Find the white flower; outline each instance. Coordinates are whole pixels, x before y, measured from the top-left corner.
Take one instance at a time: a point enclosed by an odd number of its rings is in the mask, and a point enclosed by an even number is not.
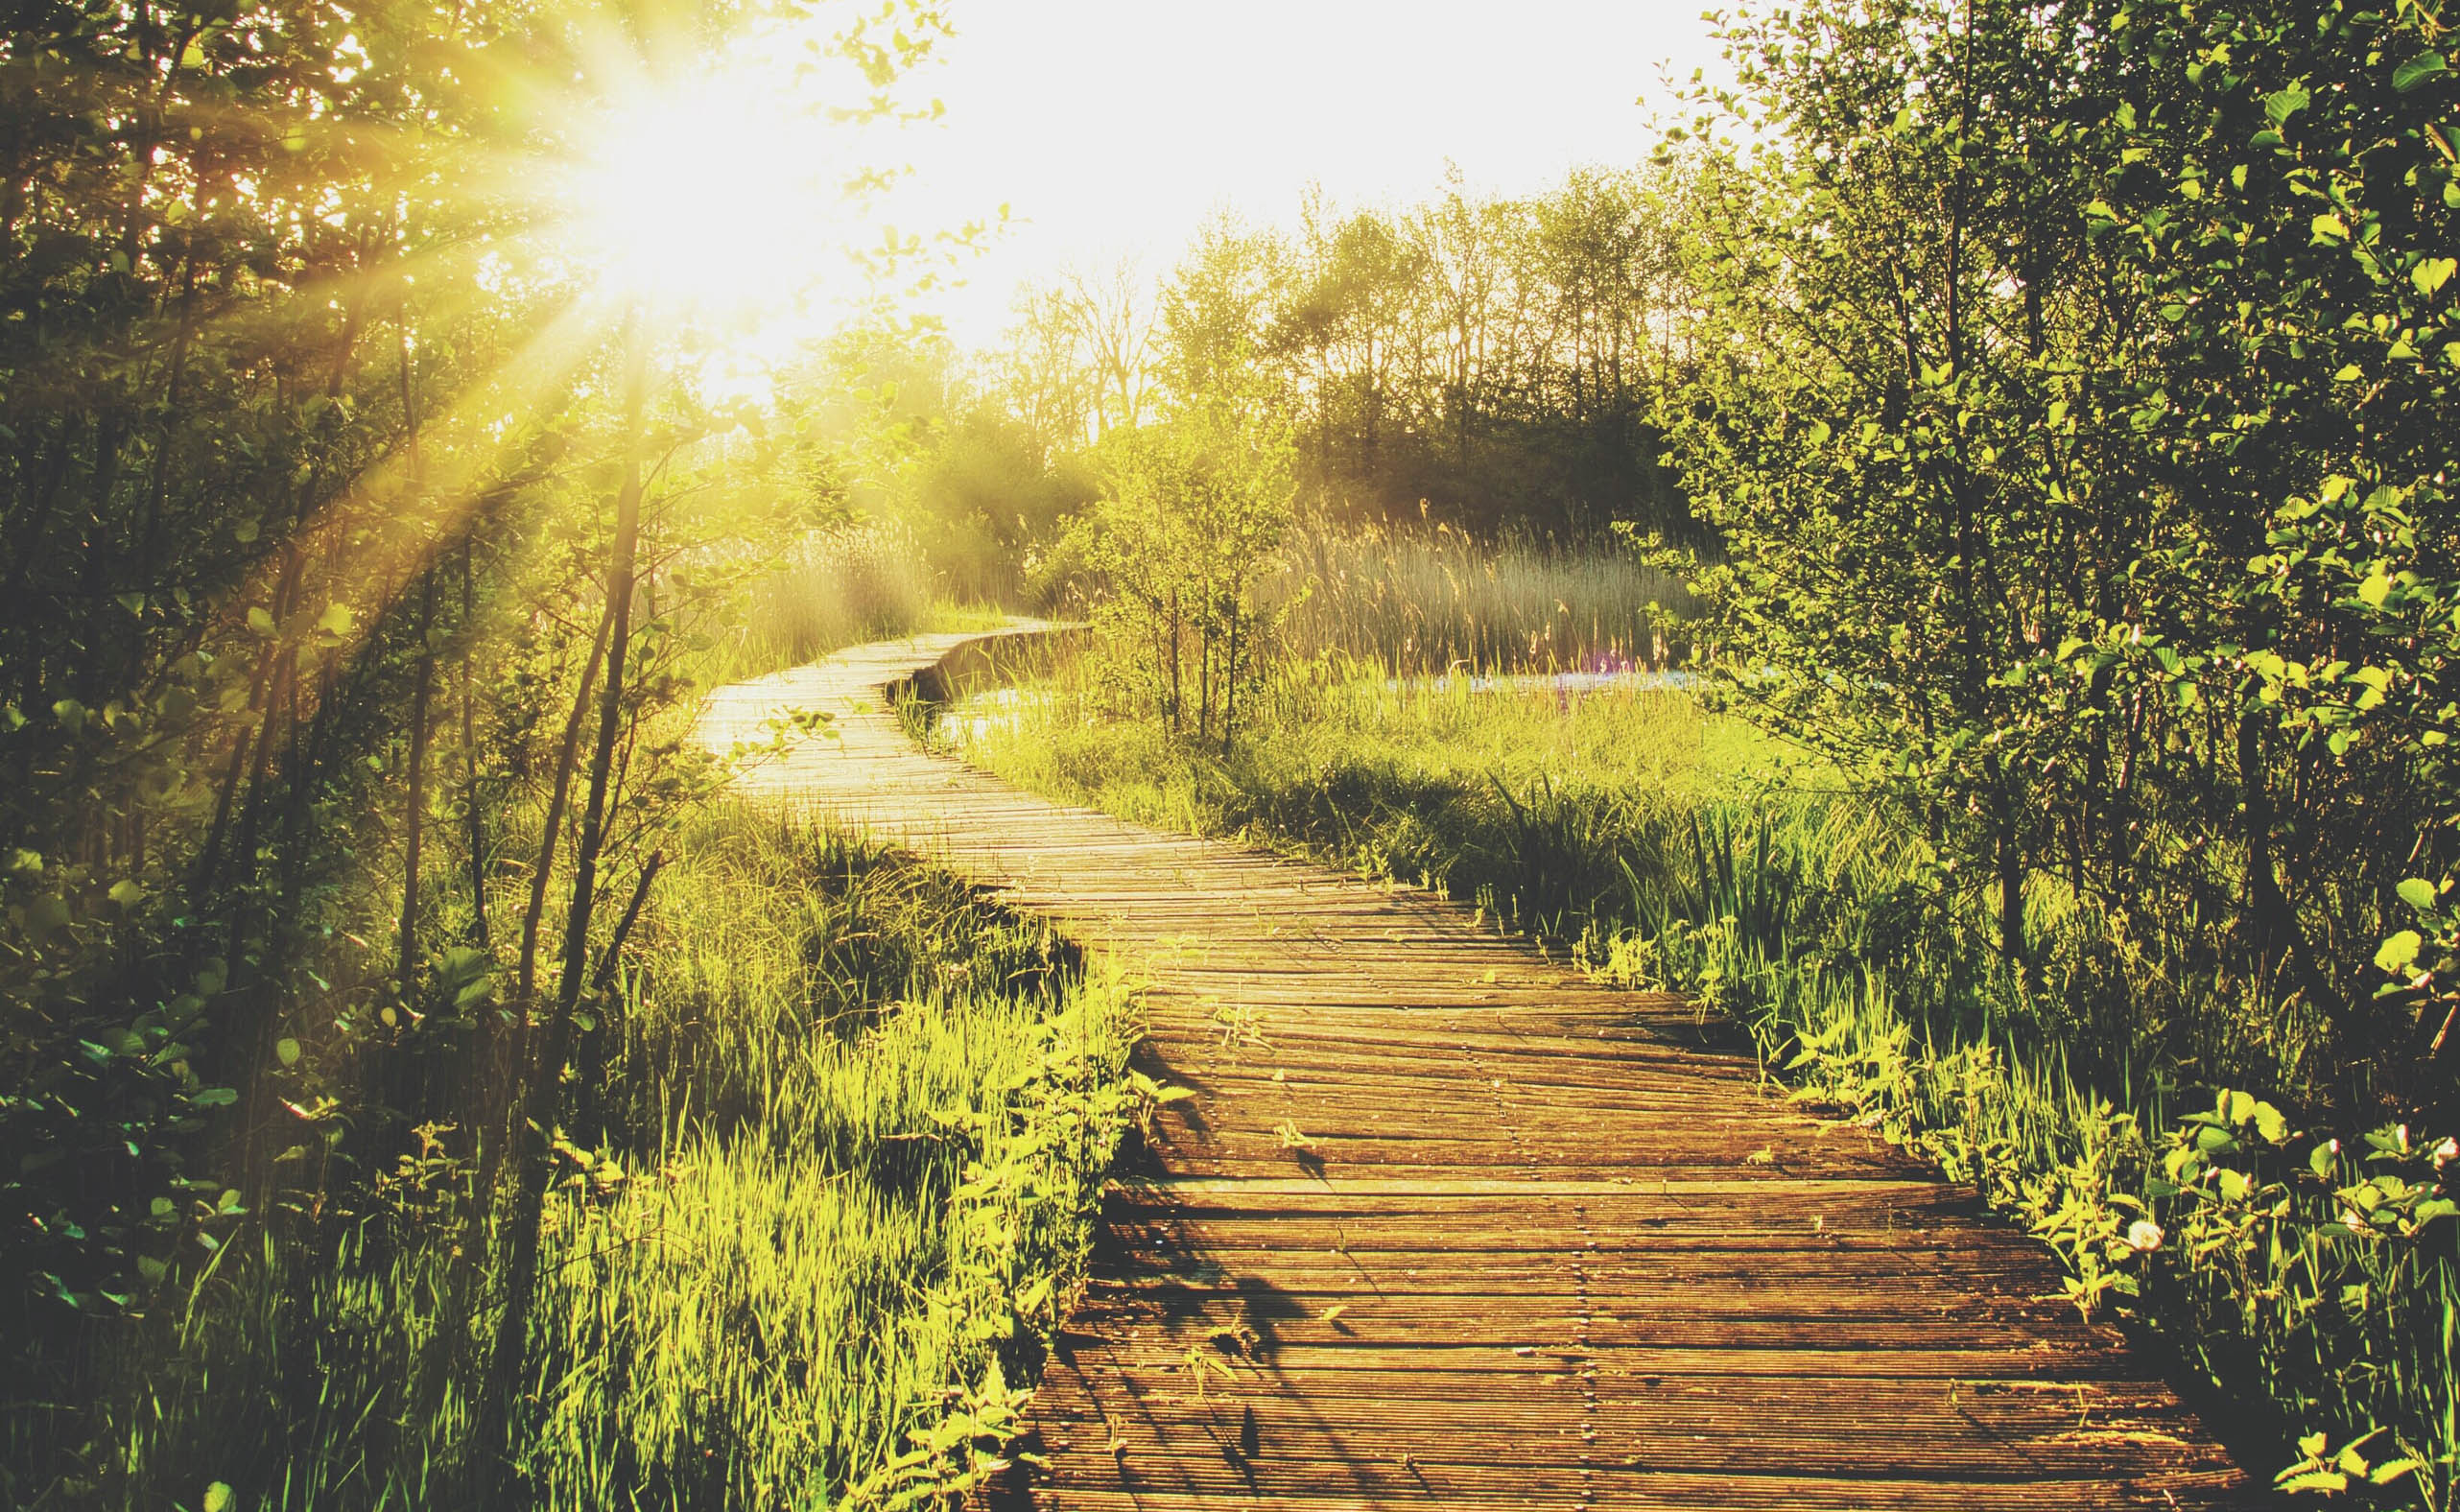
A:
[[[2165,1237],[2161,1225],[2149,1219],[2137,1219],[2126,1230],[2124,1240],[2129,1248],[2139,1254],[2149,1253],[2162,1247]]]
[[[2460,1159],[2460,1137],[2446,1137],[2432,1151],[2433,1164],[2439,1172]]]

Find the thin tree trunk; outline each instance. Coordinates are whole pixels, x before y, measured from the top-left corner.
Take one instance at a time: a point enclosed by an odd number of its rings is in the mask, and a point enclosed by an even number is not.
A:
[[[492,1086],[498,1099],[488,1105],[485,1124],[491,1132],[481,1152],[481,1190],[497,1192],[505,1156],[522,1143],[519,1120],[531,1052],[531,1024],[534,1009],[535,971],[543,916],[581,738],[612,621],[611,605],[602,614],[560,742],[523,921],[509,1018],[503,1028]]]
[[[534,995],[537,951],[549,886],[573,776],[578,765],[580,740],[596,679],[605,653],[614,613],[611,602],[603,614],[560,743],[524,919],[516,977],[516,1002],[525,1016]]]
[[[645,863],[627,907],[620,918],[599,965],[591,980],[590,992],[603,996],[612,988],[623,950],[639,917],[654,881],[665,863],[664,851],[652,852]]]
[[[422,574],[418,653],[412,703],[405,839],[405,872],[398,944],[397,985],[405,1005],[412,1000],[415,988],[416,944],[426,796],[425,778],[430,738],[430,712],[435,668],[433,638],[436,599],[435,570],[432,561]],[[424,511],[425,481],[407,308],[396,319],[399,382],[405,439],[408,448],[413,509]]]
[[[1221,747],[1225,758],[1231,750],[1239,665],[1239,635],[1241,617],[1234,604],[1227,643],[1227,663],[1223,698]]]
[[[537,1270],[544,1202],[552,1169],[546,1144],[554,1125],[564,1063],[570,1051],[574,1015],[584,985],[589,931],[596,899],[597,871],[611,817],[608,801],[624,716],[624,688],[635,579],[642,473],[640,455],[646,352],[637,310],[627,319],[625,336],[624,460],[606,588],[609,625],[605,672],[565,933],[557,995],[543,1053],[524,1072],[524,1114],[513,1135],[523,1151],[510,1223],[513,1247],[483,1407],[482,1452],[495,1454],[499,1492],[517,1492],[513,1462],[514,1393],[522,1377],[527,1329]]]
[[[460,733],[463,769],[463,796],[466,830],[466,861],[471,900],[473,943],[482,950],[489,945],[489,924],[487,910],[485,824],[479,785],[479,754],[475,737],[473,657],[475,647],[474,534],[464,536],[461,567],[461,651],[460,661]]]
[[[406,802],[403,896],[399,923],[397,980],[402,1000],[408,1004],[415,990],[416,935],[420,900],[420,876],[426,798],[425,776],[430,739],[430,708],[435,664],[431,644],[435,603],[434,569],[422,574],[422,598],[419,624],[421,650],[415,672],[412,705]]]

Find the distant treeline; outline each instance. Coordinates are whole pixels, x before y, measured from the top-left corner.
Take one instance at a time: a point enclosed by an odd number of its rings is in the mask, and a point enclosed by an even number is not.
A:
[[[1260,228],[1224,218],[1208,224],[1160,277],[1128,262],[1071,272],[1023,294],[1008,339],[977,362],[886,342],[846,355],[909,387],[911,413],[932,417],[912,504],[928,519],[963,523],[1003,550],[1049,537],[1049,521],[1090,501],[1099,488],[1082,455],[1105,434],[1143,423],[1191,395],[1233,392],[1282,418],[1293,437],[1301,511],[1352,522],[1425,516],[1479,533],[1581,536],[1629,519],[1674,535],[1690,528],[1681,495],[1658,463],[1663,440],[1647,417],[1655,391],[1691,353],[1677,252],[1691,212],[1689,179],[1681,173],[1637,168],[1577,171],[1548,193],[1524,199],[1478,196],[1455,179],[1436,197],[1407,208],[1344,207],[1312,197],[1293,228]]]

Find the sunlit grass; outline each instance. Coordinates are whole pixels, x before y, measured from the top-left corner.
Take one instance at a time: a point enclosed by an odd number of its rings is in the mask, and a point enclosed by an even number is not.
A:
[[[741,613],[720,630],[694,668],[702,684],[712,686],[799,665],[848,646],[930,632],[992,629],[1005,620],[1004,609],[957,601],[910,532],[891,522],[872,521],[812,532],[791,549],[776,566],[746,583]]]
[[[1078,661],[1015,695],[992,694],[950,714],[941,730],[965,755],[1017,783],[1164,827],[1304,848],[1369,873],[1481,896],[1530,921],[1623,891],[1623,872],[1611,843],[1583,856],[1528,854],[1524,885],[1468,862],[1529,847],[1521,795],[1543,791],[1556,815],[1589,812],[1601,836],[1652,827],[1642,811],[1669,815],[1709,791],[1801,781],[1812,759],[1731,717],[1708,714],[1683,691],[1644,686],[1485,693],[1462,678],[1404,678],[1347,657],[1330,656],[1275,673],[1256,696],[1251,732],[1225,753],[1193,747],[1147,721],[1117,717],[1100,665]]]
[[[957,880],[872,846],[728,805],[697,818],[677,844],[621,1004],[582,1049],[532,1330],[521,1458],[534,1506],[580,1511],[626,1505],[722,1508],[833,1504],[953,1414],[970,1432],[1012,1421],[1007,1384],[1026,1373],[1081,1265],[1100,1180],[1133,1107],[1119,1078],[1136,1025],[1126,995],[1038,928],[982,907]],[[500,1300],[477,1244],[466,1141],[444,1129],[435,1158],[383,1176],[374,1208],[334,1227],[321,1264],[243,1230],[158,1357],[150,1356],[97,1468],[96,1491],[132,1504],[199,1506],[210,1483],[230,1486],[235,1509],[467,1505],[472,1375]],[[929,1462],[899,1473],[908,1480],[951,1468]]]
[[[1663,666],[1682,655],[1653,605],[1688,608],[1688,597],[1678,581],[1612,547],[1572,547],[1523,539],[1482,543],[1447,528],[1342,530],[1320,525],[1298,532],[1283,550],[1284,571],[1264,585],[1265,605],[1283,611],[1282,641],[1300,659],[1335,651],[1407,674],[1436,673],[1457,666],[1483,671],[1577,671],[1604,667]]]

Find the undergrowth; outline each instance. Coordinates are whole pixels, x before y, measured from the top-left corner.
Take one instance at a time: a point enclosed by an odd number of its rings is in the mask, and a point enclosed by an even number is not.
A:
[[[520,1453],[531,1505],[569,1509],[913,1505],[979,1477],[993,1464],[1086,1251],[1103,1173],[1140,1106],[1124,1068],[1136,1027],[1126,991],[1041,929],[985,905],[952,877],[868,843],[725,806],[692,823],[672,855],[613,1009],[590,1025],[576,1064],[577,1116],[556,1144],[564,1169],[552,1197]],[[472,1366],[491,1330],[498,1279],[481,1269],[475,1150],[461,1129],[432,1125],[357,1214],[286,1214],[241,1227],[190,1296],[113,1423],[110,1481],[86,1490],[115,1504],[192,1508],[414,1507],[457,1500],[469,1481]]]
[[[1119,715],[1081,676],[974,705],[943,727],[976,760],[1014,781],[1148,823],[1299,850],[1367,874],[1439,888],[1561,946],[1602,979],[1686,993],[1746,1028],[1768,1069],[1815,1100],[1916,1148],[2053,1249],[2078,1309],[2144,1326],[2231,1404],[2228,1424],[2251,1461],[2271,1454],[2283,1485],[2449,1512],[2460,1477],[2460,1273],[2450,1183],[2460,1177],[2460,1149],[2438,1129],[2340,1129],[2311,1076],[2312,1026],[2199,990],[2190,970],[2044,881],[2025,899],[2034,959],[2010,971],[1995,953],[1979,889],[1943,865],[1916,832],[1823,768],[1674,691],[1478,695],[1463,682],[1406,681],[1335,659],[1275,678],[1249,737],[1226,754],[1176,742]]]

